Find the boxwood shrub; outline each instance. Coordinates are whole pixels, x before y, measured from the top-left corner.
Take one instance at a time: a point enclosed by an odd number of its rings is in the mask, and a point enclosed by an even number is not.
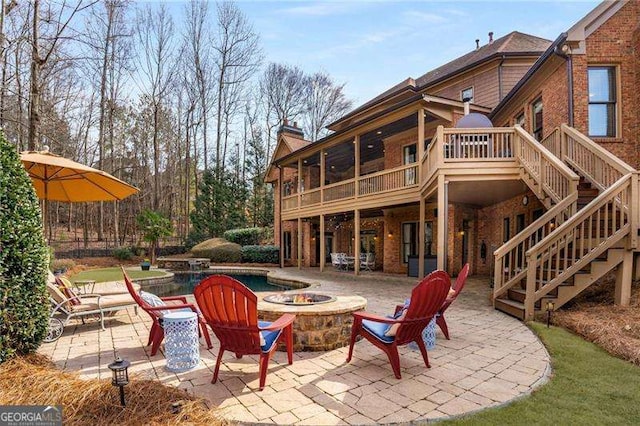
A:
[[[242,228],[229,230],[224,233],[224,239],[231,242],[236,243],[242,246],[255,245],[260,244],[263,234],[263,228],[255,227],[251,228]]]
[[[36,350],[47,333],[50,307],[47,294],[46,281],[49,257],[43,234],[41,214],[36,194],[30,179],[21,163],[15,147],[7,142],[4,136],[0,131],[0,363],[17,354],[26,354]]]
[[[133,259],[134,255],[134,254],[133,250],[129,247],[120,247],[113,250],[113,255],[116,259],[121,260],[129,260]]]
[[[280,250],[278,246],[268,245],[261,246],[259,245],[248,245],[242,247],[242,259],[243,263],[279,263],[279,250]]]
[[[221,238],[214,238],[205,241],[195,246],[190,250],[193,257],[209,258],[214,263],[240,263],[242,259],[241,246],[237,244],[229,242]]]

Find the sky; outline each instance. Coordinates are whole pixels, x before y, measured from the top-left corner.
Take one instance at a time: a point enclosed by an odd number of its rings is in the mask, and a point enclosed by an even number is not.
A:
[[[477,38],[483,46],[488,42],[488,31],[493,31],[496,39],[515,30],[552,40],[565,31],[597,5],[600,1],[425,1],[336,1],[326,2],[304,1],[244,1],[237,3],[260,34],[266,61],[297,65],[307,72],[326,71],[339,83],[346,83],[346,94],[358,106],[408,77],[416,77],[474,49]],[[172,2],[172,6],[181,9],[179,2]]]

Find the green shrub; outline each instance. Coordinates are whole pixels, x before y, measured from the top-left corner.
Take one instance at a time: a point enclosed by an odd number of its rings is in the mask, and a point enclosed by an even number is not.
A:
[[[0,131],[0,363],[17,354],[26,354],[36,350],[47,333],[49,312],[50,308],[47,294],[46,283],[49,253],[43,237],[42,220],[37,197],[30,179],[21,163],[15,147],[7,142],[4,136]]]
[[[116,259],[121,260],[130,260],[134,257],[134,253],[130,247],[120,247],[113,250],[113,255]]]
[[[255,245],[250,245],[246,246],[243,246],[241,250],[242,252],[242,259],[243,263],[279,263],[279,252],[280,250],[278,246],[268,245],[263,246]]]
[[[229,241],[238,244],[242,246],[252,245],[256,245],[260,244],[263,233],[263,228],[253,227],[255,228],[247,228],[233,229],[229,230],[224,233],[224,238]]]
[[[54,273],[59,272],[63,273],[71,269],[76,266],[75,260],[69,259],[57,259],[50,261],[50,268]]]
[[[241,246],[221,238],[214,238],[205,241],[195,246],[190,250],[193,257],[209,258],[214,263],[240,263],[242,259]]]

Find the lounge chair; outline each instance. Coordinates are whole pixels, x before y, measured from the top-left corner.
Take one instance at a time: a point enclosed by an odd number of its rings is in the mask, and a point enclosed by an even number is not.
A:
[[[98,315],[100,319],[101,330],[105,330],[104,323],[104,317],[106,313],[122,310],[135,305],[135,301],[127,294],[120,294],[104,296],[100,294],[91,293],[85,294],[66,294],[61,290],[56,282],[56,277],[50,274],[47,284],[52,310],[50,315],[49,328],[49,332],[45,339],[46,342],[51,342],[58,339],[71,319],[94,315]]]
[[[453,292],[449,294],[445,300],[440,308],[436,317],[436,324],[439,326],[447,340],[450,340],[447,324],[444,315],[445,312],[448,308],[456,299],[462,290],[466,282],[467,277],[469,272],[469,264],[467,263],[460,272],[453,287],[452,288]]]
[[[342,256],[341,258],[341,253],[330,253],[332,265],[338,270],[343,270],[346,266],[346,261],[343,261]]]
[[[396,318],[382,317],[362,311],[353,314],[354,319],[347,362],[351,362],[354,345],[359,334],[387,354],[396,378],[401,379],[399,354],[398,347],[412,342],[416,342],[422,354],[426,367],[430,368],[427,351],[422,336],[422,332],[439,310],[446,298],[450,285],[447,273],[440,271],[436,271],[423,279],[411,292],[411,302],[404,312]]]
[[[151,328],[147,345],[152,345],[151,350],[151,356],[155,356],[164,338],[164,331],[162,321],[163,315],[169,312],[177,310],[189,310],[197,313],[199,322],[200,335],[204,335],[208,350],[212,348],[210,337],[206,326],[206,322],[196,307],[192,304],[187,302],[186,296],[159,297],[147,292],[145,298],[135,290],[133,283],[126,273],[125,269],[122,267],[125,284],[131,296],[135,301],[151,318],[153,322]],[[166,302],[179,302],[177,303],[167,304]],[[145,300],[146,297],[149,301]]]
[[[239,359],[244,355],[259,355],[259,389],[264,389],[269,360],[276,349],[278,342],[284,341],[287,349],[288,363],[293,364],[293,336],[292,325],[295,318],[294,314],[283,314],[274,322],[258,321],[257,314],[257,296],[248,288],[238,281],[230,277],[221,275],[214,275],[206,278],[195,287],[194,294],[199,307],[207,322],[220,341],[220,347],[213,376],[212,383],[217,381],[221,360],[225,351],[232,351]]]

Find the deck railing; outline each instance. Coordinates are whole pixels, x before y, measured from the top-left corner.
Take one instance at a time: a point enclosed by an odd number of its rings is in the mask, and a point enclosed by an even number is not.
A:
[[[359,179],[359,196],[381,193],[417,185],[418,181],[418,167],[415,163],[409,165],[364,176]]]
[[[457,161],[464,160],[488,160],[513,159],[514,155],[514,128],[463,129],[447,128],[443,130],[444,140],[443,151],[444,157],[444,161],[453,160]]]

